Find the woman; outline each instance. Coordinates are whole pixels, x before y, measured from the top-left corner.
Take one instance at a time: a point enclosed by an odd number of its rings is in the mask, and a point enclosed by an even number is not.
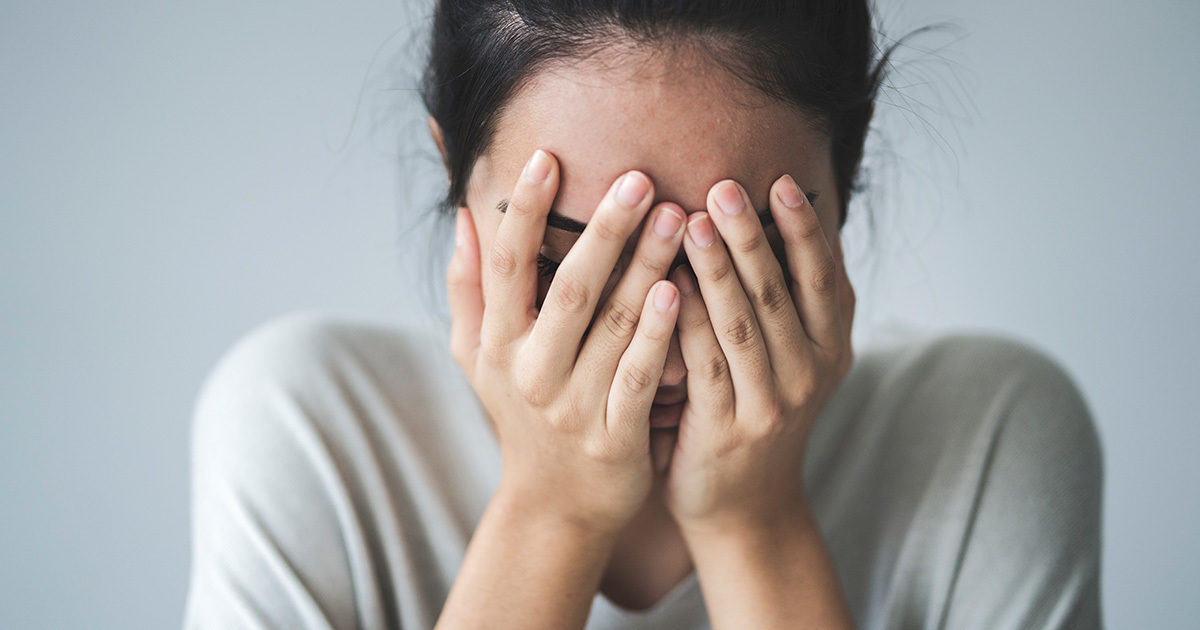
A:
[[[452,317],[449,345],[414,333],[306,316],[282,318],[250,334],[216,368],[198,402],[194,431],[194,561],[186,624],[197,627],[574,628],[1098,627],[1102,455],[1087,407],[1064,370],[1033,347],[996,336],[949,334],[902,339],[855,354],[849,342],[855,302],[839,239],[887,54],[875,59],[866,1],[657,2],[512,0],[500,2],[446,0],[438,3],[424,93],[431,129],[448,172],[447,210],[456,214],[456,247],[446,276]]]

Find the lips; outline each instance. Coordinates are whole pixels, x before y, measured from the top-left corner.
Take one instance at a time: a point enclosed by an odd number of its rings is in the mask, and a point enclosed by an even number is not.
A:
[[[653,399],[653,404],[658,405],[670,405],[680,403],[686,400],[686,393],[674,394],[660,394]]]
[[[670,404],[662,404],[654,403],[651,408],[649,418],[649,423],[651,428],[673,428],[679,425],[684,404],[683,400]]]

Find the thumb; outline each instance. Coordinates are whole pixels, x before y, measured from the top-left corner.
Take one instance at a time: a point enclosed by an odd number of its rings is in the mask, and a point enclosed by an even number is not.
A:
[[[452,354],[469,377],[472,373],[480,342],[480,328],[483,311],[483,304],[478,240],[470,212],[465,206],[457,209],[455,231],[455,249],[447,270],[447,292],[452,321],[450,339],[450,349]]]

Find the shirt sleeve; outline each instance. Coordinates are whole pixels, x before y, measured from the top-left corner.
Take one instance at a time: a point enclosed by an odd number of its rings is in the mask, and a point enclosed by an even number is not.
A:
[[[958,564],[940,627],[970,629],[1101,628],[1101,516],[1104,470],[1101,444],[1090,412],[1074,381],[1059,366],[1043,354],[1029,348],[1022,366],[1023,385],[1015,389],[1008,413],[992,439],[986,467],[957,560]]]
[[[320,628],[384,627],[381,620],[360,619],[362,607],[356,606],[355,577],[365,569],[354,565],[354,521],[341,464],[318,417],[319,400],[337,385],[322,368],[334,350],[328,330],[315,320],[293,316],[265,324],[229,351],[207,379],[194,408],[191,451],[192,481],[192,564],[184,620],[185,628]]]

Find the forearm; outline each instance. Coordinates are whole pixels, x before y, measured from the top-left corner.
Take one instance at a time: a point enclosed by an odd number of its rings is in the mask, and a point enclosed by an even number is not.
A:
[[[436,627],[442,630],[473,628],[548,628],[583,628],[615,538],[611,535],[593,532],[582,526],[548,516],[534,505],[520,500],[501,487],[488,506],[468,547],[463,564],[447,599]]]
[[[769,523],[723,529],[685,532],[713,627],[718,630],[738,628],[787,629],[819,628],[853,628],[853,621],[843,596],[831,558],[815,522],[806,509],[801,511],[774,519]]]

